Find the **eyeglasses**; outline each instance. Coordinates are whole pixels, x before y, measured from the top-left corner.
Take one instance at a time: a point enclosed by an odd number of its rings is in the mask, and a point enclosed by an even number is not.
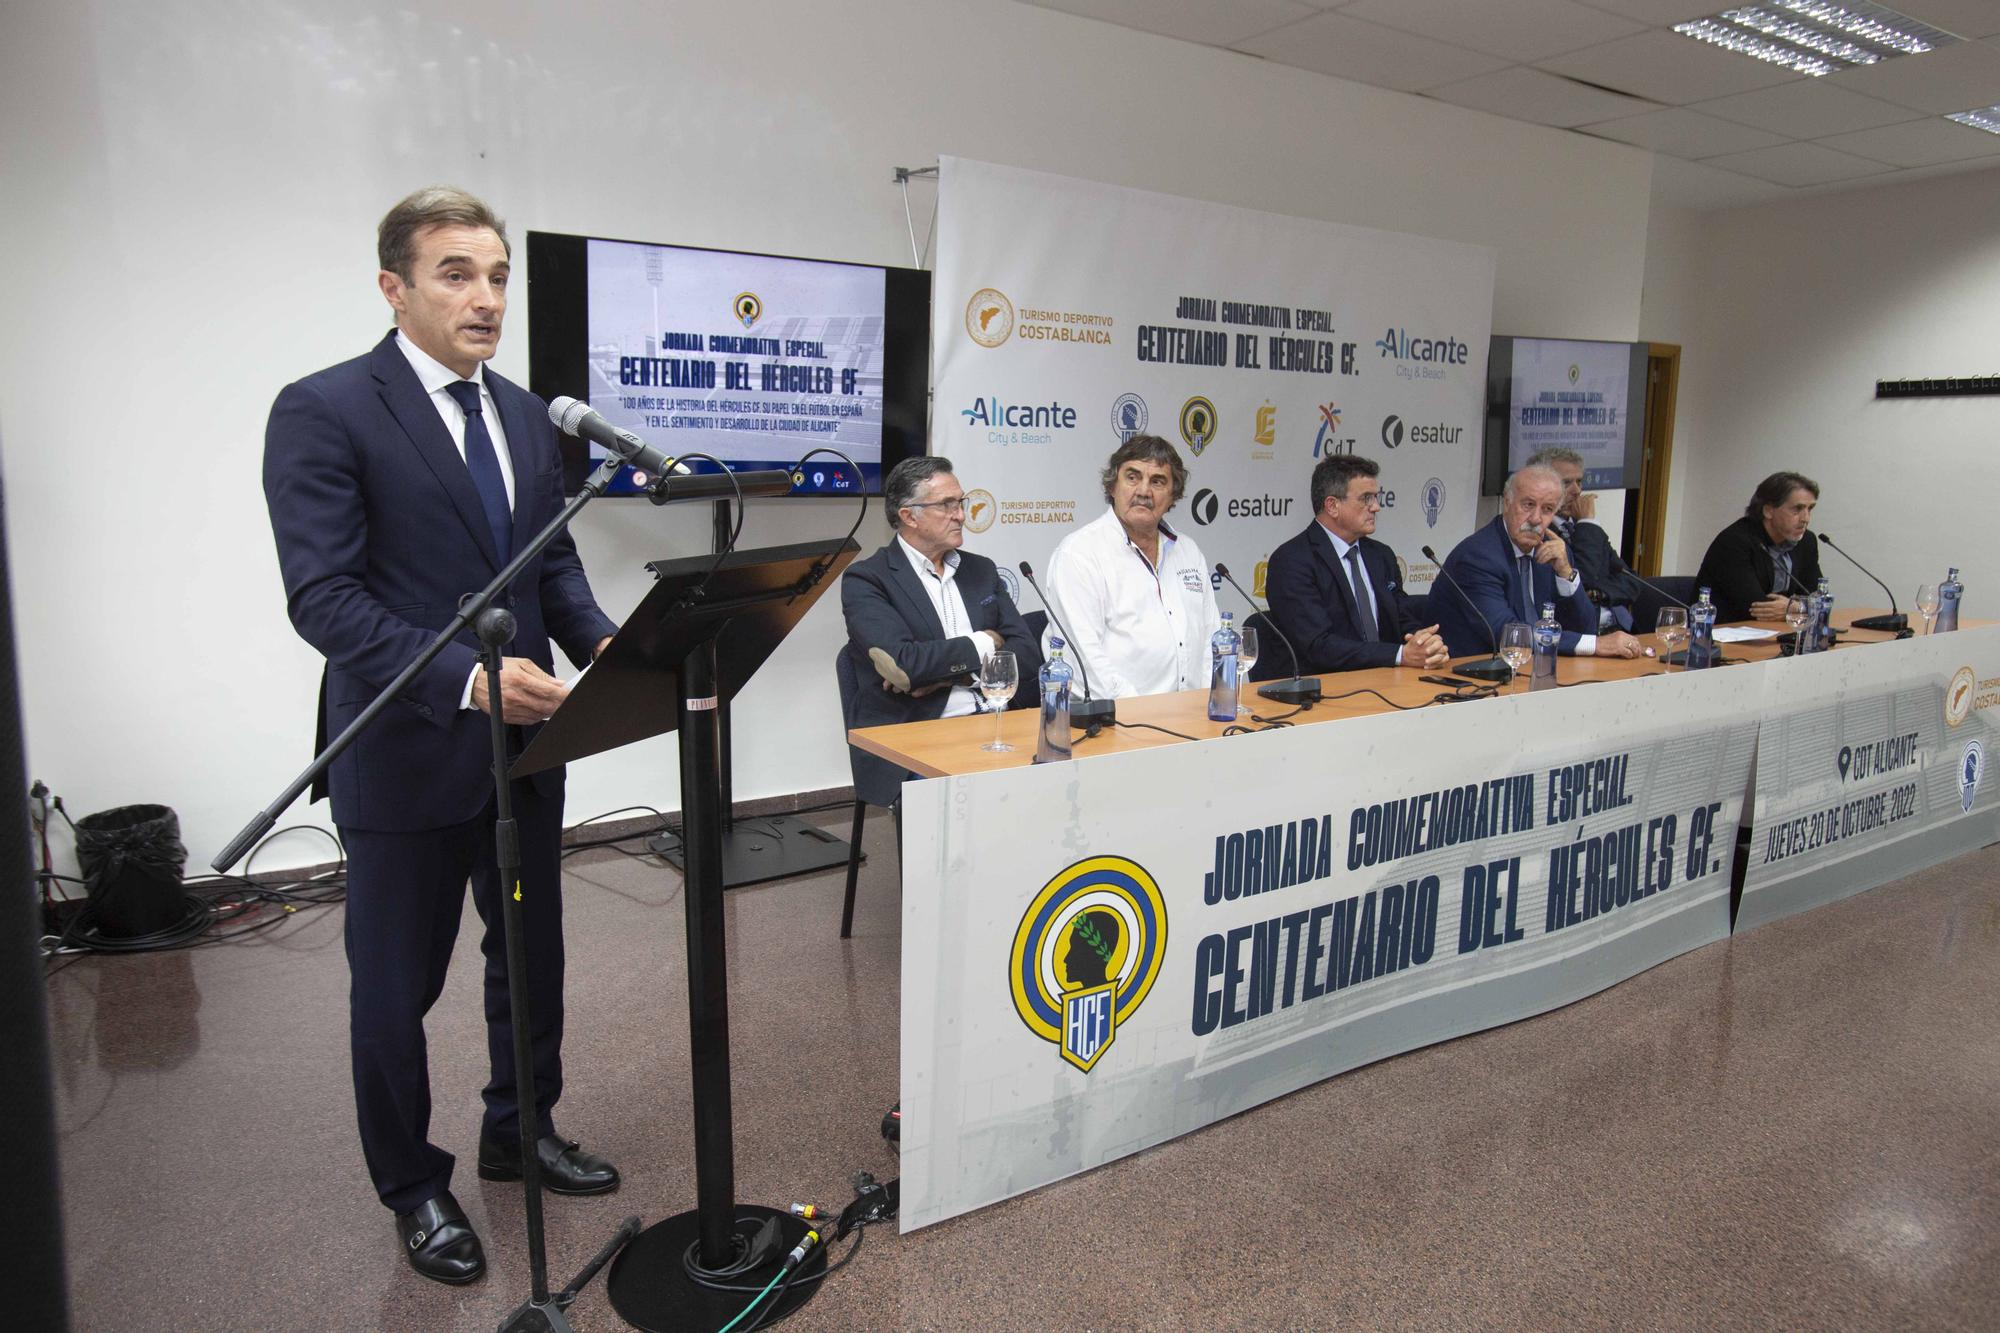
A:
[[[1357,494],[1346,497],[1350,501],[1361,504],[1369,508],[1378,509],[1382,507],[1382,493],[1378,490],[1361,494]]]
[[[955,499],[925,502],[912,502],[905,504],[904,508],[920,510],[924,508],[935,507],[942,509],[947,514],[956,512],[962,515],[965,511],[966,503],[964,497]]]

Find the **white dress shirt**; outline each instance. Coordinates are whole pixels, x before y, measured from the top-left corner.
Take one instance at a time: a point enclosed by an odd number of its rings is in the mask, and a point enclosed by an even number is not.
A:
[[[942,574],[899,534],[896,540],[937,613],[946,638],[969,637],[975,646],[982,667],[996,650],[991,636],[971,629],[969,615],[956,581],[961,553],[956,549],[946,552]],[[961,684],[953,684],[941,718],[958,717],[985,710],[983,698],[976,690]]]
[[[1331,542],[1336,555],[1336,566],[1341,576],[1352,589],[1354,581],[1351,567],[1347,562],[1348,551],[1359,544],[1348,542],[1321,522],[1315,522],[1317,526]],[[1362,588],[1360,594],[1367,597],[1375,623],[1379,628],[1381,619],[1379,603],[1372,585],[1372,580],[1367,576],[1365,557],[1361,561],[1363,573],[1361,580]],[[1403,665],[1403,648],[1399,646],[1395,660],[1397,666]]]
[[[465,457],[466,414],[445,387],[464,379],[419,348],[399,329],[396,335],[396,345],[408,361],[450,435],[462,461]],[[477,366],[469,381],[478,386],[487,430],[497,456],[510,510],[515,502],[515,485],[510,453],[504,430],[481,364]],[[484,669],[483,660],[468,677],[460,701],[461,710],[473,708],[473,684]]]
[[[1192,538],[1161,525],[1158,568],[1130,541],[1115,513],[1108,508],[1102,516],[1063,539],[1049,560],[1046,593],[1054,613],[1044,637],[1045,656],[1050,637],[1063,636],[1084,667],[1076,683],[1080,692],[1088,679],[1087,698],[1112,698],[1154,694],[1207,686],[1210,672],[1210,638],[1221,623],[1205,558]],[[1071,632],[1063,635],[1057,620]]]

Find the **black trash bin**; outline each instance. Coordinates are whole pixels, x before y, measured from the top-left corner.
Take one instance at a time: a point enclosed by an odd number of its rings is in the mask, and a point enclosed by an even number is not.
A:
[[[173,929],[189,919],[190,901],[182,886],[187,850],[181,841],[177,813],[162,805],[131,805],[88,815],[76,823],[76,851],[89,891],[86,916],[94,933],[110,939],[132,939]]]

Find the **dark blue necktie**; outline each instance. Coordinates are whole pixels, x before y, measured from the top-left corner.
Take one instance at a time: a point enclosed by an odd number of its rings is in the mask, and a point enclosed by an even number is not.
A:
[[[463,380],[446,384],[446,390],[463,410],[465,417],[464,443],[466,464],[494,538],[497,557],[503,564],[511,558],[512,517],[504,479],[492,440],[484,421],[480,392],[477,384]]]
[[[1534,598],[1533,576],[1534,562],[1524,555],[1517,556],[1515,562],[1520,574],[1520,582],[1522,586],[1522,603],[1525,623],[1532,625],[1537,621]]]

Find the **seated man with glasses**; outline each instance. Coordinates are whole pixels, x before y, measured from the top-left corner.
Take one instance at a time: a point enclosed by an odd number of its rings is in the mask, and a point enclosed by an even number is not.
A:
[[[1364,457],[1326,456],[1312,470],[1310,487],[1314,521],[1272,552],[1265,580],[1272,618],[1299,654],[1298,672],[1308,674],[1376,667],[1409,666],[1432,670],[1444,666],[1449,654],[1435,624],[1420,627],[1403,585],[1402,564],[1391,548],[1373,537],[1381,504],[1378,463]]]
[[[852,726],[864,727],[963,715],[987,709],[973,682],[984,662],[999,650],[1015,653],[1020,682],[1033,682],[1041,664],[1038,650],[992,560],[962,550],[966,498],[947,458],[933,456],[906,459],[894,466],[884,484],[884,507],[895,536],[877,552],[850,565],[842,579],[842,603],[848,637],[847,651],[864,686],[855,700]],[[907,772],[885,760],[855,752],[856,797],[881,807],[895,804]],[[1034,702],[1035,690],[1017,690],[1016,701]]]

